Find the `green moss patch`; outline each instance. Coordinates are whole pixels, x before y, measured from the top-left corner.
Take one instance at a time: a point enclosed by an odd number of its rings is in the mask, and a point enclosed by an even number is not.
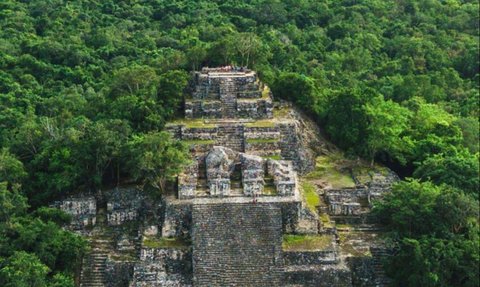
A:
[[[262,98],[264,99],[268,99],[269,93],[270,93],[270,89],[269,87],[265,85],[262,92]]]
[[[263,156],[263,158],[268,159],[276,160],[280,160],[282,159],[281,155],[277,155],[279,154],[275,155]]]
[[[274,128],[275,126],[275,122],[272,120],[257,120],[257,121],[246,123],[245,126],[248,127],[270,128]]]
[[[274,143],[278,142],[278,139],[272,139],[270,138],[264,139],[258,138],[260,139],[246,139],[247,144],[248,143],[255,144],[270,143]]]
[[[324,228],[333,228],[333,225],[328,214],[326,213],[321,213],[319,216],[320,219]]]
[[[264,186],[263,194],[266,195],[272,195],[270,196],[278,195],[278,193],[274,186],[272,185],[266,185],[268,186]]]
[[[182,141],[189,145],[206,145],[213,144],[216,142],[213,140],[206,140],[199,139],[195,140],[186,140]]]
[[[356,166],[352,168],[352,172],[356,179],[361,184],[367,184],[373,180],[372,176],[375,174],[378,176],[378,175],[383,176],[387,176],[389,172],[387,168],[376,164],[372,167],[368,165],[364,164],[366,165],[362,165]]]
[[[186,248],[190,245],[184,239],[175,237],[144,237],[142,243],[143,247],[150,248]]]
[[[312,180],[321,180],[327,182],[331,187],[336,188],[347,188],[356,186],[353,179],[349,173],[341,170],[340,164],[340,160],[337,155],[330,155],[328,156],[321,156],[317,157],[316,161],[316,165],[315,169],[304,177],[305,179]]]
[[[169,123],[171,125],[184,125],[188,128],[215,128],[217,124],[208,122],[206,120],[202,119],[177,119],[179,120],[175,120]]]
[[[372,256],[369,249],[364,242],[374,243],[376,240],[375,235],[362,232],[346,231],[339,231],[339,238],[340,242],[339,246],[342,253],[348,256],[359,257],[370,257]]]
[[[286,107],[282,107],[284,108],[274,108],[273,110],[273,114],[274,118],[284,118],[288,116],[290,112],[291,109]]]
[[[315,186],[312,183],[308,182],[302,182],[301,185],[303,192],[303,193],[307,206],[312,212],[317,213],[317,206],[319,206],[320,202],[320,196],[317,194]]]
[[[283,238],[282,247],[284,251],[314,251],[329,250],[333,248],[333,243],[332,243],[334,239],[332,235],[284,235]]]

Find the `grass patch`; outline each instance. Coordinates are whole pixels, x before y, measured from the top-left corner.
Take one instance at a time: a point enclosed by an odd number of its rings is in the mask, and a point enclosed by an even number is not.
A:
[[[325,181],[330,184],[334,188],[343,188],[354,187],[355,184],[350,174],[346,173],[340,171],[337,165],[335,156],[319,156],[316,160],[316,165],[315,169],[303,178],[310,180],[320,179]]]
[[[290,109],[291,108],[283,107],[281,108],[274,108],[273,113],[274,118],[283,118],[289,115]]]
[[[271,120],[257,120],[259,121],[250,122],[245,124],[246,127],[251,127],[268,128],[274,128],[275,126],[275,122]]]
[[[112,260],[116,261],[125,262],[129,262],[136,261],[139,259],[134,255],[136,254],[111,254],[110,257]]]
[[[266,185],[268,186],[264,186],[263,194],[266,195],[275,196],[273,195],[278,195],[278,193],[276,189],[273,185]]]
[[[174,124],[180,125],[184,125],[188,128],[215,128],[217,124],[213,123],[208,123],[203,119],[179,119],[171,122],[168,124],[176,125]]]
[[[206,140],[199,139],[195,140],[184,140],[182,141],[189,145],[206,145],[213,144],[216,142],[213,140]]]
[[[183,239],[175,237],[144,237],[142,244],[144,247],[151,248],[184,248],[188,247],[189,244]]]
[[[317,208],[320,204],[320,197],[317,193],[315,187],[312,183],[308,182],[302,182],[301,185],[303,192],[304,197],[306,201],[307,206],[312,212],[317,213]]]
[[[263,158],[268,159],[276,160],[280,160],[282,159],[281,155],[277,155],[279,154],[275,155],[263,156]]]
[[[278,139],[273,139],[269,138],[271,139],[246,139],[246,142],[249,143],[253,144],[270,143],[274,143],[278,142]]]
[[[372,176],[376,175],[376,176],[380,175],[381,176],[387,176],[389,172],[387,168],[376,164],[372,167],[365,165],[357,166],[351,169],[355,177],[359,182],[361,184],[366,184],[372,181],[373,180]]]
[[[349,231],[345,232],[341,231],[342,232],[338,232],[340,243],[339,247],[342,253],[348,256],[359,257],[371,257],[372,255],[370,252],[369,248],[367,248],[358,244],[360,242],[372,242],[375,240],[369,236],[365,236],[360,232],[355,232]]]
[[[332,239],[333,241],[332,235],[284,235],[282,245],[283,250],[290,251],[317,251],[324,250],[332,248]]]
[[[349,230],[353,229],[352,225],[348,224],[336,224],[337,229],[348,230]]]
[[[326,213],[321,213],[319,216],[320,219],[324,228],[332,228],[334,227],[332,223],[328,214]]]
[[[269,87],[265,85],[263,90],[262,93],[262,98],[264,99],[268,99],[269,93],[270,93],[270,89]]]

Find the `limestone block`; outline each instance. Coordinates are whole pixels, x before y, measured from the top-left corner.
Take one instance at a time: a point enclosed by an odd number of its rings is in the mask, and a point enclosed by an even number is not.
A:
[[[52,206],[60,209],[66,213],[72,216],[72,220],[68,228],[74,230],[84,230],[88,226],[94,226],[96,223],[96,209],[97,209],[95,197],[91,196],[82,196],[78,197],[74,197],[70,198],[60,201],[55,202]]]
[[[116,243],[116,249],[120,251],[131,251],[135,250],[135,243],[133,239],[134,238],[129,238],[127,235],[123,234],[122,234],[120,238],[119,237]]]
[[[265,162],[263,158],[258,156],[245,154],[242,153],[240,157],[241,159],[242,177],[243,189],[245,195],[258,195],[262,193],[264,188]]]
[[[191,267],[191,254],[188,250],[168,248],[142,248],[140,252],[140,261],[134,265],[133,279],[130,286],[141,287],[168,286],[175,287],[180,286],[185,287],[192,286],[191,279],[192,272]]]
[[[210,195],[215,196],[228,196],[230,193],[231,187],[231,183],[229,178],[219,178],[217,179],[209,179],[208,185],[209,187]]]
[[[107,221],[108,225],[113,226],[120,225],[128,221],[136,220],[139,216],[142,209],[143,204],[144,200],[144,196],[138,188],[134,186],[129,187],[115,188],[111,190],[105,192],[107,200]]]
[[[152,226],[148,226],[144,229],[143,234],[145,236],[156,236],[158,233],[158,226],[156,225],[150,225]]]
[[[193,161],[178,177],[178,195],[180,199],[190,198],[195,196],[196,186],[197,186],[198,172],[198,161]]]
[[[238,156],[238,153],[228,148],[218,146],[214,146],[208,154],[205,159],[206,170],[207,180],[210,191],[210,194],[219,196],[228,195],[230,192],[230,176],[233,171],[235,167],[235,163]]]
[[[272,176],[274,180],[274,184],[279,195],[290,196],[295,194],[297,182],[296,173],[293,168],[292,162],[288,161],[280,160],[281,161],[269,159],[267,162],[267,166],[268,174]]]
[[[331,202],[329,206],[329,210],[331,214],[336,215],[359,215],[361,212],[361,207],[360,203],[352,202]]]

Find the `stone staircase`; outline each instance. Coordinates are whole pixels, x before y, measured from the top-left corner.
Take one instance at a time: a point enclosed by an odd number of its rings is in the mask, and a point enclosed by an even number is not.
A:
[[[88,240],[90,244],[90,252],[83,257],[82,264],[82,269],[80,275],[80,287],[101,287],[105,286],[105,277],[106,261],[110,253],[111,254],[114,243],[112,235],[105,231],[106,229],[107,221],[106,208],[99,208],[97,211],[97,226],[93,229],[90,237]]]
[[[91,252],[85,256],[82,263],[82,270],[80,276],[80,287],[101,287],[105,286],[105,278],[106,260],[108,256],[113,245],[113,240],[106,235],[97,235],[90,240]]]
[[[233,79],[225,78],[220,87],[220,99],[222,103],[222,117],[225,118],[233,118],[237,115],[236,91],[235,82],[231,80]]]
[[[195,204],[192,211],[193,227],[192,233],[193,253],[194,286],[282,286],[283,271],[282,267],[281,234],[282,230],[281,213],[280,208],[265,204],[259,204],[220,203],[216,204]]]
[[[223,146],[240,152],[244,152],[245,148],[244,135],[244,129],[243,125],[228,124],[219,125],[217,132],[217,141],[219,146]]]
[[[388,256],[390,256],[385,248],[377,248],[371,247],[370,249],[371,255],[372,253],[374,271],[375,277],[375,287],[384,287],[389,286],[391,282],[390,278],[388,278],[385,272],[383,265],[383,260]]]

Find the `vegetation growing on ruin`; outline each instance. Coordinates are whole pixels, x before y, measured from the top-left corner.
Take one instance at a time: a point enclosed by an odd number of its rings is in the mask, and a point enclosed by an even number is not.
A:
[[[278,192],[276,188],[274,187],[276,186],[270,185],[265,185],[264,187],[263,194],[266,195],[272,195],[270,196],[278,195]]]
[[[333,188],[347,188],[356,186],[352,178],[351,174],[347,168],[341,165],[343,158],[340,154],[332,154],[330,155],[323,155],[316,158],[316,162],[315,169],[304,177],[305,179],[315,181],[315,180],[320,181],[325,185],[329,186]]]
[[[200,119],[177,119],[170,122],[169,125],[184,125],[188,128],[215,128],[216,124],[210,122],[210,120]]]
[[[143,246],[147,248],[188,248],[189,244],[189,243],[184,240],[185,239],[174,237],[162,237],[148,236],[144,236],[143,240],[142,245]]]
[[[24,218],[57,231],[55,220],[37,219],[36,210],[54,200],[79,190],[95,190],[133,178],[158,185],[163,180],[155,170],[184,152],[183,148],[162,149],[160,145],[147,144],[149,138],[158,138],[166,122],[178,116],[189,71],[205,66],[245,65],[257,70],[262,80],[270,86],[275,97],[292,101],[319,123],[328,137],[352,158],[362,157],[370,163],[378,159],[404,177],[416,177],[420,182],[402,184],[395,196],[387,198],[383,210],[392,217],[384,220],[398,249],[398,260],[389,263],[396,286],[477,286],[479,269],[478,220],[458,206],[469,204],[478,206],[479,175],[479,58],[479,1],[407,1],[379,0],[341,1],[305,0],[213,1],[199,0],[91,1],[36,0],[32,1],[5,0],[0,2],[0,142],[1,230],[23,226]],[[0,242],[0,281],[1,286],[44,285],[54,282],[71,282],[71,277],[61,264],[51,264],[59,255],[47,255],[31,241],[11,240],[9,232]],[[440,229],[430,228],[418,233],[405,233],[399,218],[407,224],[421,217],[424,226],[441,223],[436,212],[424,214],[425,208],[417,202],[425,202],[426,208],[443,206],[442,211],[459,210],[451,217],[462,224]],[[429,196],[429,190],[449,190],[448,197]],[[44,232],[45,243],[54,242],[58,232]],[[272,128],[275,122],[265,121],[247,125]],[[333,174],[329,181],[344,185],[348,183]],[[328,165],[318,175],[329,177]],[[79,253],[81,248],[75,245],[68,249]],[[68,244],[60,240],[57,250]],[[55,283],[64,287],[71,283]]]
[[[268,128],[272,128],[275,127],[275,121],[273,120],[267,119],[265,120],[259,120],[251,122],[246,123],[245,126],[248,127]]]
[[[204,140],[198,139],[196,140],[183,140],[184,143],[188,145],[208,145],[213,144],[216,142],[213,140]]]
[[[282,247],[284,251],[314,251],[331,250],[333,247],[332,242],[334,239],[332,235],[284,235],[283,238]]]
[[[319,206],[320,202],[320,197],[317,192],[315,187],[312,183],[305,181],[301,182],[301,187],[307,206],[312,212],[317,213],[317,207]]]
[[[252,139],[246,139],[246,142],[252,144],[262,144],[275,143],[279,141],[278,139],[262,138],[254,138],[256,139],[250,138]]]
[[[273,155],[263,156],[263,158],[268,159],[277,160],[281,160],[282,158],[283,157],[279,154],[277,154]]]

